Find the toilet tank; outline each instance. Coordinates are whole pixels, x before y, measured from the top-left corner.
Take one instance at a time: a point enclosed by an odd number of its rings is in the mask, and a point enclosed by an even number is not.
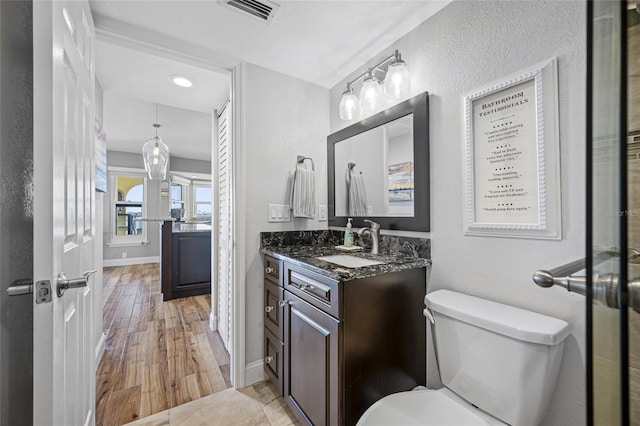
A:
[[[443,384],[467,401],[508,424],[522,426],[539,425],[545,417],[555,386],[563,352],[564,340],[570,332],[568,323],[558,319],[483,299],[446,290],[438,290],[427,295],[424,300],[435,321],[435,339],[438,363]]]

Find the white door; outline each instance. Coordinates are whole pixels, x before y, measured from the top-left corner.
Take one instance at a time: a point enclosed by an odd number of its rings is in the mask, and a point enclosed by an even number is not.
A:
[[[34,281],[51,281],[52,299],[49,303],[36,303],[34,309],[34,425],[91,425],[95,423],[95,364],[92,333],[94,281],[91,277],[82,279],[83,273],[95,269],[94,248],[95,226],[94,161],[94,25],[87,0],[41,0],[33,2],[34,65]],[[63,272],[78,288],[70,288],[61,297],[56,294],[58,277]]]
[[[230,114],[230,102],[227,103],[219,114],[218,121],[218,173],[217,177],[218,187],[218,270],[218,331],[228,351],[232,354],[231,341],[232,281],[233,275],[232,218],[232,148]]]

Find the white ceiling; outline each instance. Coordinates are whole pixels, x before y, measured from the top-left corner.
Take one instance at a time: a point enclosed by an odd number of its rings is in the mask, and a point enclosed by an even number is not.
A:
[[[219,65],[224,68],[231,62],[246,61],[328,88],[332,87],[356,69],[446,5],[450,1],[412,0],[396,1],[392,0],[342,1],[316,0],[275,0],[280,6],[273,20],[268,24],[222,6],[215,0],[134,1],[90,0],[99,30],[101,22],[121,23],[161,41],[166,37],[208,52],[213,56],[227,59]],[[143,143],[152,135],[154,115],[148,116],[156,103],[177,108],[172,110],[181,118],[174,121],[169,109],[160,109],[159,120],[163,125],[159,134],[169,147],[172,154],[192,158],[210,158],[210,115],[205,113],[221,106],[229,91],[229,76],[131,49],[99,37],[96,49],[97,76],[105,92],[104,123],[110,149],[139,152]],[[181,74],[194,78],[194,87],[180,90],[167,81],[170,74]],[[186,123],[187,111],[193,111],[192,126],[184,126],[178,131],[172,127]],[[198,135],[196,130],[205,128],[205,121],[209,127],[209,133]],[[174,131],[181,136],[174,143],[169,137]]]

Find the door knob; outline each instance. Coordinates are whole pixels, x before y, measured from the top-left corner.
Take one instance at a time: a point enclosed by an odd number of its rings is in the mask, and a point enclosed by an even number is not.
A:
[[[85,287],[87,286],[89,277],[98,271],[96,270],[89,271],[85,271],[80,278],[68,279],[64,272],[60,272],[57,279],[57,286],[56,288],[58,297],[62,297],[66,290],[69,289]]]
[[[34,291],[34,284],[31,278],[19,279],[14,281],[6,290],[9,296],[14,296],[32,294]],[[51,302],[51,286],[49,280],[42,280],[35,283],[36,300],[36,304],[46,303]]]
[[[14,296],[28,294],[33,294],[33,280],[29,278],[25,279],[19,279],[14,281],[6,290],[9,296]]]

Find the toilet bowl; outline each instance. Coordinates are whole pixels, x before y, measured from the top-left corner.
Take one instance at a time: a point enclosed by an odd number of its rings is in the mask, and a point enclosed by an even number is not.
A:
[[[422,426],[426,425],[443,426],[505,426],[506,424],[474,407],[447,388],[436,390],[428,389],[396,393],[383,398],[372,405],[358,421],[357,426]]]
[[[568,323],[559,319],[475,297],[446,290],[439,290],[425,296],[425,316],[433,318],[434,341],[443,388],[402,392],[386,396],[370,406],[358,421],[357,426],[410,426],[417,425],[450,426],[501,425],[535,426],[540,424],[546,413],[556,382],[563,351],[564,341],[570,332]]]

